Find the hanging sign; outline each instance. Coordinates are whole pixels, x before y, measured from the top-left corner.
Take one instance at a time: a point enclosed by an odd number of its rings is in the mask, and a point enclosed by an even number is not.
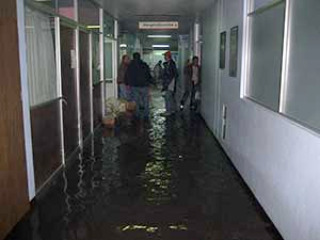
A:
[[[179,27],[179,23],[176,21],[167,22],[165,21],[152,21],[146,22],[142,21],[144,22],[139,22],[139,29],[152,30],[169,30],[178,29]]]

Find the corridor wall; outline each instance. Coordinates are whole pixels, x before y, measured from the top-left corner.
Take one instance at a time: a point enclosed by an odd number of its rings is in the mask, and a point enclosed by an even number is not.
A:
[[[20,71],[19,41],[17,11],[21,10],[15,1],[0,1],[0,71],[1,77],[0,100],[0,107],[1,111],[0,118],[0,204],[0,239],[3,239],[12,228],[30,208],[28,200],[28,190],[26,158],[27,154],[25,150],[26,143],[23,120],[23,105],[21,100],[22,82],[20,79],[22,75]]]
[[[211,54],[204,55],[203,68],[203,78],[202,95],[203,101],[202,114],[208,125],[213,131],[230,158],[250,188],[282,235],[287,240],[299,240],[303,239],[318,240],[320,235],[320,209],[317,204],[320,197],[320,181],[318,172],[320,168],[320,139],[319,134],[276,112],[270,110],[245,98],[241,98],[241,81],[246,81],[245,76],[242,77],[242,59],[244,59],[243,44],[243,26],[245,15],[243,10],[247,1],[219,0],[205,13],[204,22],[204,46]],[[310,36],[315,34],[315,27],[305,30],[306,22],[298,16],[304,13],[307,8],[319,9],[320,3],[310,0],[305,1],[291,0],[289,6],[290,21],[295,23],[296,31],[303,30],[305,40]],[[296,58],[299,56],[289,54],[289,63],[293,64],[289,69],[287,82],[291,81],[295,73],[303,74],[308,79],[315,78],[314,72],[311,72],[310,67],[315,65],[316,60],[319,64],[319,59],[311,58]],[[235,26],[239,26],[239,40],[238,73],[236,78],[229,76],[229,57],[230,29]],[[215,45],[214,49],[218,49],[218,36],[223,30],[227,32],[226,68],[220,70],[216,58],[219,53],[210,48],[210,44]],[[288,44],[295,43],[295,49],[290,49],[294,52],[298,51],[311,52],[317,47],[314,43],[305,45],[303,41],[295,41],[299,35],[291,35]],[[221,138],[222,107],[227,106],[226,127],[225,139]],[[218,97],[214,100],[213,93],[215,86],[218,86]],[[313,18],[309,23],[318,22]],[[297,64],[298,61],[304,61],[304,64]],[[214,107],[218,100],[219,108]],[[218,13],[219,19],[213,18]],[[307,92],[299,92],[305,96]],[[308,71],[304,70],[308,64]]]

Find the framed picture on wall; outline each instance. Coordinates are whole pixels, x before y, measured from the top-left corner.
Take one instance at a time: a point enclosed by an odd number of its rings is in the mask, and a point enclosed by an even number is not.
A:
[[[225,69],[225,65],[226,49],[226,31],[225,31],[221,33],[220,34],[220,65],[219,63],[220,69]]]
[[[237,77],[238,56],[238,26],[234,26],[236,27],[231,28],[230,37],[230,43],[229,60],[229,76],[232,77]]]

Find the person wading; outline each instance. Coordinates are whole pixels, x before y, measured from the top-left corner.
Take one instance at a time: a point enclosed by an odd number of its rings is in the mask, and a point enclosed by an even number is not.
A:
[[[139,119],[149,119],[149,85],[153,83],[153,80],[151,75],[149,66],[145,62],[141,60],[141,57],[139,53],[133,53],[133,59],[130,63],[126,72],[125,77],[125,84],[129,86],[131,90],[130,93],[130,101],[134,101],[137,104],[136,115]]]
[[[196,55],[192,60],[192,64],[188,64],[185,68],[184,70],[185,76],[185,91],[182,99],[180,103],[180,110],[184,109],[185,104],[189,97],[191,91],[190,104],[190,109],[192,110],[196,110],[197,106],[196,101],[196,93],[200,91],[201,73],[201,68],[199,64],[199,59]]]
[[[118,70],[118,76],[117,80],[118,86],[118,97],[121,99],[128,100],[128,91],[127,87],[125,83],[125,75],[127,71],[130,61],[130,59],[128,55],[124,55],[122,58],[122,61]]]
[[[162,61],[161,60],[155,65],[154,70],[154,76],[156,84],[157,84],[161,83],[162,79],[161,81],[163,73],[162,62]]]
[[[178,74],[177,68],[175,63],[172,58],[171,52],[169,51],[164,54],[165,58],[164,68],[163,73],[163,88],[162,90],[164,94],[165,102],[166,112],[161,115],[166,116],[170,116],[174,114],[176,110],[176,104],[175,97],[176,85]]]

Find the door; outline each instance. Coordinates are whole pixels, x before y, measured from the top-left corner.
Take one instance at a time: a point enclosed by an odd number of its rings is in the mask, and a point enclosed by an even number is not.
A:
[[[38,191],[52,175],[62,164],[61,121],[60,123],[61,114],[60,109],[61,99],[58,97],[57,84],[56,57],[55,56],[56,49],[55,42],[56,32],[54,17],[30,8],[26,6],[25,14],[26,28],[25,26],[26,38],[27,58],[28,80],[29,98],[32,133],[32,141],[34,161],[35,183]]]
[[[100,38],[99,34],[94,32],[93,34],[92,32],[92,68],[93,100],[93,110],[94,128],[97,128],[101,122],[102,116],[102,87],[103,85],[101,79],[101,69],[100,42]]]
[[[88,137],[91,132],[91,120],[92,122],[91,113],[91,108],[92,104],[91,95],[90,73],[89,42],[89,33],[82,31],[80,31],[79,36],[79,42],[80,64],[80,87],[81,109],[81,117],[82,135],[84,141]]]
[[[63,108],[63,118],[64,140],[64,146],[66,158],[67,158],[76,150],[79,145],[79,122],[77,83],[77,70],[76,37],[76,30],[73,28],[67,26],[61,25],[60,29],[61,45],[61,74],[62,82]]]
[[[19,57],[16,1],[0,1],[0,70],[1,77],[0,100],[0,107],[1,111],[0,118],[0,204],[0,239],[3,239],[5,236],[29,209],[28,190],[25,157],[22,109],[21,94]]]

